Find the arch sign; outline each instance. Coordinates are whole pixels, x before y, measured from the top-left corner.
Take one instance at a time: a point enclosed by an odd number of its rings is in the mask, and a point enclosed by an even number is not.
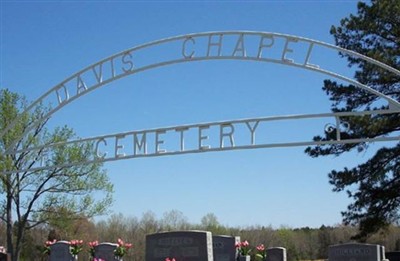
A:
[[[74,145],[91,146],[94,155],[86,162],[72,162],[59,167],[96,162],[113,161],[123,159],[216,151],[279,147],[319,145],[400,140],[400,136],[385,136],[368,139],[362,138],[347,139],[341,136],[341,130],[349,128],[343,117],[360,117],[366,115],[391,114],[400,113],[400,102],[361,83],[332,71],[322,63],[316,64],[315,59],[320,53],[321,49],[333,51],[360,59],[379,67],[396,75],[400,75],[400,71],[358,53],[325,43],[292,35],[264,32],[237,31],[209,32],[184,35],[160,40],[137,46],[111,56],[85,68],[66,79],[51,89],[30,105],[25,112],[31,112],[39,103],[48,102],[54,105],[52,109],[15,140],[23,139],[38,124],[49,118],[52,114],[73,101],[111,82],[121,78],[158,67],[181,63],[211,60],[234,60],[264,62],[285,65],[320,73],[355,86],[379,97],[388,105],[388,110],[382,110],[293,115],[246,119],[218,122],[214,122],[126,132],[32,147],[24,150],[13,151],[11,146],[5,150],[7,154],[15,154],[39,151],[48,151],[57,146]],[[304,140],[272,143],[258,138],[259,131],[265,123],[311,119],[329,118],[333,123],[325,128],[325,132],[331,132],[333,139],[325,141]],[[247,140],[238,142],[234,139],[240,130]],[[0,133],[0,137],[13,127],[19,119],[16,120]],[[29,169],[30,171],[46,169],[46,166],[38,164]],[[6,171],[2,173],[13,173],[27,171],[28,169]],[[217,142],[211,144],[211,132]],[[189,137],[191,146],[187,146]]]

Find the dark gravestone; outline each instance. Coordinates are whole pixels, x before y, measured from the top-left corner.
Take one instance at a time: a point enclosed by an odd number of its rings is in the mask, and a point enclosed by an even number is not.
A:
[[[5,253],[0,252],[0,261],[9,261],[8,257],[9,256]]]
[[[385,256],[381,252],[382,248],[380,245],[370,244],[349,243],[347,244],[342,244],[338,245],[330,246],[328,252],[328,260],[331,261],[383,261],[382,256]]]
[[[100,243],[100,244],[94,247],[95,251],[94,257],[96,258],[100,258],[106,261],[111,261],[118,260],[114,255],[114,251],[117,247],[118,245],[114,243]]]
[[[391,261],[400,261],[400,251],[395,251],[393,252],[387,252],[385,253],[386,257],[386,259],[390,260]]]
[[[74,258],[70,251],[70,245],[68,241],[58,241],[50,246],[50,252],[49,261],[72,261],[75,259]]]
[[[212,236],[210,232],[200,231],[178,231],[174,232],[168,232],[152,234],[146,236],[146,261],[165,261],[166,257],[175,258],[178,260],[193,261],[213,261],[213,255]]]
[[[287,257],[286,253],[286,249],[282,247],[271,247],[273,248],[268,248],[266,252],[266,261],[286,261]]]
[[[224,236],[214,236],[212,237],[213,249],[213,255],[214,261],[235,261],[237,257],[237,248],[235,247],[236,243],[240,242],[240,237]]]

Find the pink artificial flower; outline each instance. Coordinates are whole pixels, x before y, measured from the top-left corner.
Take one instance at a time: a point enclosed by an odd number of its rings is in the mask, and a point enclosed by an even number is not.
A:
[[[88,243],[91,248],[92,248],[98,245],[98,241],[93,241]]]
[[[256,248],[257,250],[262,252],[263,251],[265,250],[265,246],[262,244],[258,245]]]
[[[248,241],[247,240],[239,243],[236,243],[235,245],[239,252],[239,254],[245,256],[245,255],[249,255],[249,254],[251,251],[250,245]]]
[[[83,240],[72,240],[68,242],[70,243],[68,244],[75,246],[77,246],[83,244]]]
[[[47,246],[49,246],[57,242],[57,240],[55,239],[52,241],[46,241],[45,244]]]
[[[83,244],[83,240],[71,240],[69,243],[74,246],[82,245]]]
[[[123,240],[119,238],[118,239],[117,241],[119,246],[123,246],[124,244]]]

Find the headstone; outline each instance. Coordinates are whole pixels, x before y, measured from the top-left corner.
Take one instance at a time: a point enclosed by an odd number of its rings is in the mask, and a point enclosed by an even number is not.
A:
[[[268,248],[266,251],[266,261],[286,261],[287,259],[286,249],[282,247],[271,247],[273,248]]]
[[[5,253],[0,252],[0,261],[8,261],[8,255]]]
[[[385,260],[386,261],[387,260],[385,256],[385,247],[384,246],[380,246],[380,260],[383,260],[381,261]]]
[[[400,261],[400,251],[394,251],[392,252],[386,252],[385,254],[387,259],[391,261]]]
[[[328,252],[328,257],[329,261],[383,261],[384,254],[381,254],[381,249],[382,249],[380,245],[370,244],[350,243],[342,244],[338,245],[330,246]]]
[[[178,260],[193,261],[213,261],[213,254],[212,237],[211,232],[201,231],[178,231],[174,232],[168,232],[152,234],[146,236],[146,261],[165,261],[166,257],[175,258]]]
[[[59,241],[51,245],[50,246],[50,252],[49,261],[72,261],[75,259],[74,258],[70,251],[70,246],[68,241]]]
[[[237,257],[238,252],[236,246],[235,248],[236,243],[240,242],[240,237],[226,236],[214,236],[212,237],[213,249],[213,255],[214,261],[235,261]]]
[[[117,247],[118,245],[114,243],[101,243],[94,247],[95,251],[94,256],[96,258],[100,258],[106,261],[111,261],[118,260],[114,255],[114,251]]]

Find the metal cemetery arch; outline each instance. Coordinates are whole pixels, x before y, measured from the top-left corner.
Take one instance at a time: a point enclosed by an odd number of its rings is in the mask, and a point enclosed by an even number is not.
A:
[[[226,150],[313,145],[398,140],[400,137],[381,137],[370,139],[342,139],[340,135],[340,126],[347,124],[341,121],[340,117],[400,113],[400,103],[392,98],[352,79],[311,63],[311,56],[315,47],[327,48],[365,61],[400,76],[400,71],[380,62],[355,52],[322,42],[296,36],[276,33],[244,31],[222,31],[191,34],[173,37],[152,42],[128,49],[95,63],[72,75],[45,93],[28,107],[25,112],[31,111],[35,106],[44,101],[54,99],[57,105],[22,134],[9,148],[5,148],[7,154],[14,154],[42,149],[49,147],[77,143],[89,142],[93,144],[96,153],[95,157],[88,162],[71,163],[65,166],[94,162],[101,162],[132,158]],[[388,110],[381,110],[354,112],[330,113],[284,116],[270,117],[207,123],[137,131],[107,135],[54,144],[39,146],[23,150],[13,151],[11,149],[19,139],[24,137],[38,124],[48,118],[54,113],[76,99],[98,88],[123,77],[158,67],[181,63],[199,61],[204,60],[240,60],[266,62],[286,65],[304,69],[324,74],[346,82],[380,97],[388,103]],[[336,139],[325,141],[307,141],[272,144],[264,143],[259,145],[255,141],[255,132],[260,122],[297,119],[321,118],[330,117],[335,118]],[[170,44],[178,47],[175,53],[165,59],[157,60],[157,56],[144,56],[143,60],[156,59],[140,65],[140,59],[135,59],[145,50]],[[250,141],[248,145],[235,146],[233,139],[234,124],[245,124],[249,132]],[[166,151],[160,147],[163,143],[161,135],[171,131],[178,132],[180,142],[179,149],[172,151]],[[202,131],[214,126],[219,128],[220,138],[219,146],[213,148],[203,143],[209,138]],[[191,129],[198,131],[198,147],[194,149],[184,149],[184,133]],[[133,142],[133,153],[129,155],[122,153],[123,146],[120,142],[125,136],[132,136]],[[100,146],[108,146],[111,139],[114,143],[114,155],[111,156],[99,151]],[[152,153],[147,151],[147,138],[151,133],[155,138],[155,147]],[[0,133],[0,138],[18,122],[18,118]],[[229,37],[234,38],[228,53],[223,52],[221,48],[229,45]],[[272,49],[280,55],[274,57],[267,56]],[[27,171],[27,169],[6,171],[2,173],[11,173]],[[301,46],[301,59],[296,55],[298,46]],[[30,171],[44,169],[44,166],[36,166]],[[253,48],[248,47],[249,42],[253,42]],[[225,147],[226,138],[230,145]]]

